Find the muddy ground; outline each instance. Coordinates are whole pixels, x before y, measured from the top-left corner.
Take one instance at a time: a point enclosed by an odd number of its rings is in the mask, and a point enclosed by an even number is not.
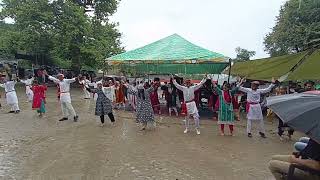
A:
[[[287,154],[293,151],[293,141],[280,141],[276,134],[277,123],[266,122],[268,139],[262,139],[255,135],[251,140],[245,135],[245,119],[237,123],[235,131],[236,137],[224,136],[219,136],[218,126],[215,121],[203,118],[201,120],[201,135],[196,135],[194,131],[184,135],[181,118],[172,118],[164,116],[156,116],[158,122],[155,130],[140,131],[134,120],[134,114],[126,111],[115,111],[116,121],[116,127],[108,125],[103,128],[99,126],[98,117],[94,116],[94,101],[82,99],[82,92],[76,89],[72,90],[73,105],[80,118],[79,122],[75,123],[70,120],[65,122],[57,122],[61,115],[60,106],[55,96],[56,88],[50,88],[47,95],[47,112],[43,118],[37,117],[36,112],[31,110],[31,104],[26,102],[26,98],[21,87],[18,91],[21,114],[8,114],[9,109],[5,106],[5,100],[3,96],[0,101],[4,107],[0,111],[0,179],[10,180],[47,179],[76,180],[96,179],[101,180],[106,179],[135,180],[153,179],[158,180],[163,179],[174,180],[178,179],[243,180],[256,180],[273,179],[268,169],[267,164],[273,154]],[[293,140],[297,140],[300,134],[295,134]]]

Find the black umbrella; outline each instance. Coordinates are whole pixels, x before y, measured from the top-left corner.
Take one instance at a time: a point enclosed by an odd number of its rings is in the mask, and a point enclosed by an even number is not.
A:
[[[267,99],[267,106],[285,123],[296,130],[300,131],[317,141],[320,142],[320,91],[312,91],[308,92],[299,94],[294,94],[279,96],[271,97]]]

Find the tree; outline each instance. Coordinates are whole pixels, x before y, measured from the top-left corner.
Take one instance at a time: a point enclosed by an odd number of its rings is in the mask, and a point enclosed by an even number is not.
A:
[[[39,54],[44,56],[46,65],[51,63],[63,66],[70,66],[75,70],[79,72],[82,66],[97,68],[101,68],[103,60],[107,57],[123,51],[120,40],[121,35],[117,29],[118,24],[109,22],[107,18],[117,10],[118,0],[97,0],[93,1],[83,0],[35,0],[31,1],[11,0],[3,0],[1,6],[1,19],[9,17],[14,19],[16,30],[11,39],[15,39],[17,46],[13,46],[15,52],[21,51],[30,54]],[[93,11],[93,15],[88,15],[87,10],[87,5],[89,5]]]
[[[15,32],[15,26],[11,24],[7,24],[3,21],[0,21],[0,58],[5,58],[10,59],[14,57],[15,51],[14,49],[15,45],[14,41],[12,41],[12,37]]]
[[[236,59],[235,57],[235,61],[245,61],[250,60],[250,58],[254,56],[257,53],[254,51],[249,51],[249,50],[238,47],[235,50],[237,54]]]
[[[271,32],[267,34],[264,40],[265,50],[267,52],[272,56],[276,56],[294,53],[300,52],[315,46],[319,46],[320,42],[320,0],[288,0],[281,8],[279,14],[276,18],[276,25],[273,27]]]
[[[26,1],[12,0],[3,0],[2,3],[1,18],[9,17],[14,19],[15,21],[14,25],[15,27],[8,37],[10,41],[15,43],[12,48],[14,48],[13,53],[22,52],[33,55],[40,56],[44,56],[48,53],[51,46],[50,29],[51,27],[49,26],[53,20],[52,8],[49,6],[47,1],[43,0]]]

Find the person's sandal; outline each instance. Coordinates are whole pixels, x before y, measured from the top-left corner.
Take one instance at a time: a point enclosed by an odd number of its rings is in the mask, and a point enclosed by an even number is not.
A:
[[[259,132],[259,133],[262,138],[266,138],[265,134],[261,132]]]
[[[63,118],[58,121],[65,121],[69,119],[67,118]]]

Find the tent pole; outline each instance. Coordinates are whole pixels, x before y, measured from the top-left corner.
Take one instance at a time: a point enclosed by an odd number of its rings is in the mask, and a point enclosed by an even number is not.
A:
[[[228,85],[230,83],[231,69],[231,58],[229,58],[229,67],[228,80]]]

